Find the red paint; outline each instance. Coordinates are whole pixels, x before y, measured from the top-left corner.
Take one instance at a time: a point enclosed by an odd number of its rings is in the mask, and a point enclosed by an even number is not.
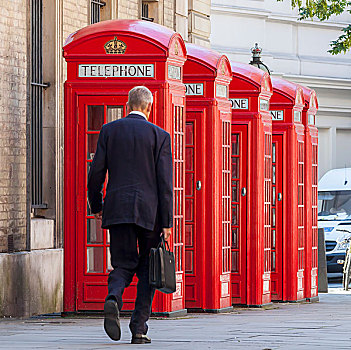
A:
[[[237,100],[232,102],[238,109],[232,109],[232,135],[233,149],[235,145],[235,138],[239,135],[239,148],[233,158],[233,163],[237,157],[239,164],[239,173],[234,173],[235,166],[232,167],[233,192],[232,197],[233,218],[238,218],[232,222],[232,233],[233,237],[232,252],[233,259],[237,259],[236,266],[232,264],[232,304],[263,305],[271,302],[270,272],[271,268],[271,179],[272,125],[271,116],[268,110],[268,105],[272,92],[272,84],[268,74],[250,65],[231,62],[233,77],[230,86],[229,98]],[[239,198],[235,198],[234,193],[238,184]],[[246,196],[241,194],[246,188]],[[259,101],[263,101],[261,107]]]
[[[181,36],[159,25],[145,21],[133,20],[113,20],[98,23],[82,29],[70,35],[64,47],[64,56],[67,62],[67,80],[65,84],[65,125],[64,214],[65,218],[64,227],[64,312],[74,312],[88,310],[102,310],[104,299],[107,293],[107,281],[108,233],[103,230],[92,231],[89,237],[95,241],[87,242],[87,222],[92,216],[88,215],[86,192],[87,166],[90,162],[88,151],[93,152],[100,126],[107,121],[110,106],[122,106],[119,110],[113,110],[124,117],[128,91],[136,85],[145,85],[153,92],[154,100],[151,121],[167,130],[172,135],[174,158],[174,225],[171,243],[176,255],[177,285],[177,292],[170,296],[156,294],[153,312],[167,313],[185,310],[184,242],[185,238],[185,195],[184,191],[185,173],[184,163],[185,143],[184,137],[185,129],[185,90],[182,80],[182,67],[186,58],[186,49]],[[111,68],[89,68],[95,77],[78,76],[79,65],[104,65],[154,65],[154,74],[150,77],[111,77]],[[127,45],[125,52],[121,54],[105,53],[104,45],[115,37]],[[135,282],[126,290],[124,298],[124,310],[132,310],[136,291]],[[96,249],[96,253],[90,255],[90,269],[98,271],[88,273],[87,268],[87,248]],[[169,76],[169,66],[178,67],[172,69],[176,75]],[[89,121],[89,112],[94,114],[93,121]],[[88,69],[83,67],[83,72],[87,73]],[[125,73],[125,66],[120,71]],[[136,71],[130,70],[132,76]],[[101,123],[96,122],[100,116]]]
[[[303,123],[305,127],[305,218],[306,222],[305,245],[305,296],[307,299],[316,298],[318,295],[318,131],[316,125],[316,115],[318,108],[318,103],[315,91],[302,86],[305,100],[305,105],[303,111]]]
[[[283,249],[283,238],[281,234],[277,234],[277,232],[282,232],[283,228],[283,223],[285,219],[283,215],[283,202],[281,196],[283,192],[283,147],[281,147],[283,140],[283,135],[273,135],[272,165],[273,169],[272,174],[272,249],[272,261],[271,268],[272,266],[271,276],[272,284],[271,288],[272,300],[282,300],[283,280],[283,261],[282,257]]]
[[[188,233],[186,241],[186,307],[191,309],[216,310],[231,307],[230,286],[230,222],[231,218],[230,197],[230,161],[231,157],[230,132],[230,105],[228,99],[228,89],[231,78],[231,69],[227,57],[208,49],[191,44],[187,44],[187,60],[184,66],[184,84],[195,84],[188,87],[188,93],[192,91],[192,95],[186,95],[186,120],[187,124],[186,135],[186,150],[187,154],[186,165],[186,229]],[[201,180],[201,189],[198,187]]]
[[[274,136],[277,154],[282,154],[282,163],[276,170],[276,174],[282,177],[275,180],[282,185],[282,197],[283,215],[276,215],[282,211],[277,211],[275,216],[276,226],[276,239],[279,244],[276,248],[276,252],[282,264],[283,272],[275,275],[276,287],[276,293],[272,295],[272,299],[286,301],[296,301],[305,299],[304,277],[305,253],[305,202],[304,198],[305,192],[305,133],[302,121],[302,113],[304,106],[304,98],[302,88],[296,84],[277,78],[272,78],[273,88],[273,95],[271,99],[270,108],[271,112],[284,111],[283,120],[273,120],[273,135],[279,135],[279,138]],[[276,192],[276,202],[279,194]]]

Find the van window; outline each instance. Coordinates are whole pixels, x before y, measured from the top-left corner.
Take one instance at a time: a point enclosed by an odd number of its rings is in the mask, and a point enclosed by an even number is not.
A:
[[[340,216],[351,215],[351,191],[332,191],[328,192],[318,192],[318,200],[323,202],[319,210],[318,216],[336,215]]]

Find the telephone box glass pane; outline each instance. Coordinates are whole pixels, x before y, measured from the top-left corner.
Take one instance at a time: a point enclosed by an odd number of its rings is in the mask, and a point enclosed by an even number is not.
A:
[[[101,222],[95,219],[88,219],[87,222],[87,243],[89,244],[94,243],[102,243],[103,241],[103,230],[101,227]]]
[[[239,134],[233,134],[232,137],[232,155],[239,155]]]
[[[88,131],[96,131],[101,129],[104,122],[104,106],[100,105],[95,106],[89,105],[88,108]]]
[[[193,131],[194,127],[193,122],[187,122],[186,125],[186,135],[185,133],[186,141],[186,145],[194,145],[194,134],[193,136],[194,129]]]
[[[232,181],[232,202],[239,202],[239,181]]]
[[[107,122],[110,122],[123,118],[123,114],[124,106],[108,106],[107,109]]]
[[[194,149],[192,148],[187,147],[186,150],[186,157],[185,162],[186,170],[190,171],[194,170]]]
[[[232,209],[232,225],[237,225],[239,224],[239,220],[238,216],[239,214],[238,205],[234,205]]]
[[[106,273],[109,273],[113,268],[111,264],[111,256],[109,247],[106,247]]]
[[[188,273],[193,273],[194,269],[193,268],[193,251],[189,250],[186,250],[185,253],[185,272]]]
[[[238,233],[238,228],[233,228],[232,231],[232,248],[234,249],[238,249],[239,247],[238,241],[239,239]]]
[[[185,214],[185,215],[187,219],[187,221],[193,221],[193,200],[191,199],[186,199]]]
[[[231,272],[235,272],[233,273],[239,272],[239,252],[237,251],[232,251],[232,268]]]
[[[186,224],[185,227],[185,243],[187,247],[192,247],[193,245],[193,225],[191,224]]]
[[[186,173],[186,192],[186,196],[192,196],[195,194],[193,193],[194,187],[194,174],[192,173]]]
[[[88,197],[88,193],[87,195],[87,213],[88,217],[90,215],[92,215],[89,204]]]
[[[274,251],[272,251],[272,265],[271,267],[273,272],[276,271],[276,252]]]
[[[88,177],[91,165],[91,162],[88,162],[87,165],[87,173],[86,174],[88,180]]]
[[[232,161],[232,178],[239,178],[239,158],[233,158]]]
[[[88,160],[92,160],[94,157],[96,150],[99,134],[95,133],[96,134],[88,134],[87,137],[87,149],[88,147],[87,154],[87,158]]]
[[[88,274],[89,272],[102,273],[103,271],[103,247],[88,247],[87,250],[87,270]]]

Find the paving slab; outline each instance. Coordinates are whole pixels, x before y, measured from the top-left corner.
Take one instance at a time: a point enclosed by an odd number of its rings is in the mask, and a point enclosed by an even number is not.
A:
[[[127,318],[121,319],[122,331],[122,339],[118,342],[111,341],[103,331],[103,318],[81,318],[37,317],[25,320],[13,319],[4,319],[0,321],[0,349],[127,349],[134,349],[142,347],[149,349],[165,349],[175,350],[188,349],[192,350],[217,349],[258,349],[263,350],[274,349],[351,349],[351,294],[334,287],[332,293],[320,295],[320,303],[301,303],[275,304],[275,308],[267,309],[235,309],[232,313],[218,314],[191,314],[185,317],[172,319],[152,318],[149,323],[149,335],[152,339],[152,344],[142,345],[131,345]]]

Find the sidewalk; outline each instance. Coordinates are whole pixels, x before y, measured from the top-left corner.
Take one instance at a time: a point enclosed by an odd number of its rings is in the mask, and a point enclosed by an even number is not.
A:
[[[130,345],[130,334],[128,328],[128,319],[122,319],[122,340],[118,342],[113,342],[105,335],[102,325],[102,319],[64,319],[59,317],[47,318],[34,318],[26,320],[0,320],[0,349],[134,349],[138,348],[157,349],[189,349],[193,350],[204,349],[270,349],[351,349],[351,294],[343,292],[338,288],[334,287],[329,294],[320,294],[320,303],[282,304],[274,304],[275,308],[267,310],[259,309],[236,309],[233,313],[216,315],[208,314],[191,314],[186,317],[177,319],[151,319],[149,323],[150,330],[149,335],[152,339],[152,344],[142,345]]]

